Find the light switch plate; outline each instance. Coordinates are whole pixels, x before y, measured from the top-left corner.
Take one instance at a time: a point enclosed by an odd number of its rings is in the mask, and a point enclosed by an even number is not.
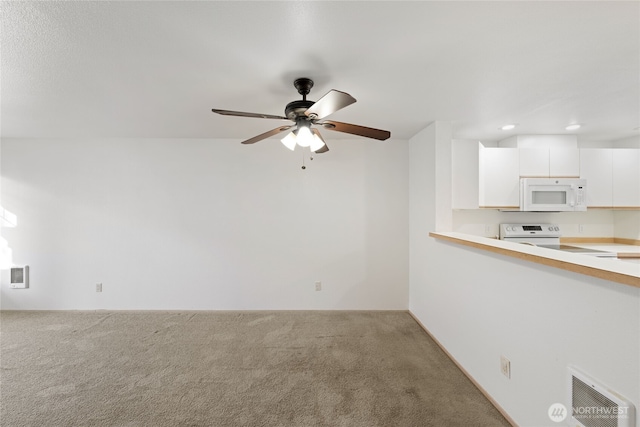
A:
[[[510,362],[505,356],[501,356],[500,361],[501,371],[503,375],[510,379],[511,375],[510,368]]]

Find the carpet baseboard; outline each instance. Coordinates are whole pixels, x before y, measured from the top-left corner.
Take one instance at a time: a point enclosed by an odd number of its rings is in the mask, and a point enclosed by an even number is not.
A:
[[[407,310],[409,314],[416,322],[433,340],[451,360],[464,374],[475,386],[489,401],[504,417],[513,427],[518,427],[518,424],[511,417],[498,403],[475,379],[452,355],[440,342],[427,328],[410,310]]]

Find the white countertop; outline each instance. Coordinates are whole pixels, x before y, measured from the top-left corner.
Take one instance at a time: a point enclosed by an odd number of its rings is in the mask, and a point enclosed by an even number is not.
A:
[[[581,247],[615,253],[629,253],[640,254],[640,246],[623,244],[609,243],[593,243],[589,244],[579,243],[568,243],[568,245],[579,247]],[[640,258],[602,258],[612,262],[619,262],[640,265]]]
[[[567,245],[581,247],[618,253],[623,252],[627,252],[640,253],[640,246],[634,245],[621,244],[611,243],[592,243],[588,244],[582,243],[566,243]]]
[[[521,244],[512,242],[455,232],[431,232],[432,237],[455,241],[459,243],[523,259],[589,275],[640,287],[640,263],[637,259],[623,260],[616,258],[603,258],[561,251],[552,249]],[[584,247],[615,252],[640,252],[640,246],[608,243],[604,244],[587,244],[567,243],[568,245]]]

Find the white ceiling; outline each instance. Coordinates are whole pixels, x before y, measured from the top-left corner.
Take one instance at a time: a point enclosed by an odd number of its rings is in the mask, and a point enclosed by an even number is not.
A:
[[[453,121],[454,137],[497,140],[516,134],[563,134],[568,123],[583,123],[583,129],[574,132],[587,139],[612,140],[637,135],[640,124],[640,3],[636,1],[506,2],[328,2],[215,1],[205,2],[2,2],[1,86],[1,133],[3,137],[131,137],[248,138],[282,124],[278,121],[215,115],[210,110],[215,108],[281,115],[287,103],[300,98],[291,82],[298,77],[311,77],[316,83],[308,99],[315,100],[332,88],[350,93],[359,101],[328,118],[391,131],[392,138],[408,139],[435,119]],[[326,139],[351,138],[348,134],[322,131]],[[497,129],[505,123],[518,123],[517,129],[507,132]]]

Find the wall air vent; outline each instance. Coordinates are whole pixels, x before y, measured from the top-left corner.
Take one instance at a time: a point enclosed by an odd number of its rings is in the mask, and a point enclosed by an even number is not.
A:
[[[635,408],[629,400],[599,383],[574,367],[569,367],[569,400],[571,409],[570,426],[575,427],[635,427]]]
[[[10,277],[10,288],[15,289],[24,289],[29,287],[29,266],[24,266],[20,267],[12,267]]]

